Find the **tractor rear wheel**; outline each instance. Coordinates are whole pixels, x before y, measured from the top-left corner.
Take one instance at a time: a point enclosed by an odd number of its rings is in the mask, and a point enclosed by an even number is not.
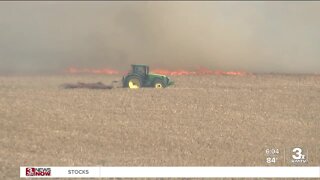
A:
[[[163,81],[159,79],[156,79],[153,83],[153,87],[156,88],[160,89],[161,88],[165,88],[165,85]]]
[[[127,85],[126,83],[127,87],[129,87],[131,89],[137,89],[142,87],[141,79],[139,77],[133,76],[132,77],[128,77],[127,80]]]

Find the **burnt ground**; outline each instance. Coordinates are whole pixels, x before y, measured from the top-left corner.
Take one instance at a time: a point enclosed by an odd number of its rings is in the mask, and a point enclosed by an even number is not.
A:
[[[319,165],[320,149],[320,122],[320,76],[312,75],[266,75],[238,76],[188,76],[172,77],[176,84],[166,89],[155,89],[149,88],[134,90],[118,88],[108,89],[63,89],[60,84],[81,82],[85,83],[100,82],[108,85],[112,80],[121,80],[120,76],[64,76],[0,77],[0,179],[19,179],[19,166],[266,166],[265,148],[278,148],[280,152],[276,165],[290,165],[291,148],[296,146],[303,147],[308,154],[308,166]]]

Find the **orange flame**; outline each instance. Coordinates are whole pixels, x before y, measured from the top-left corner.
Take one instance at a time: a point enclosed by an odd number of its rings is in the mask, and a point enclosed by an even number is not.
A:
[[[216,70],[212,70],[205,68],[199,68],[199,69],[195,71],[179,70],[173,70],[157,69],[151,70],[152,73],[156,73],[158,74],[175,76],[176,75],[235,75],[240,76],[249,75],[251,74],[247,72],[237,71],[226,71]],[[120,71],[118,70],[105,68],[101,69],[86,68],[82,69],[77,68],[73,67],[70,67],[65,71],[69,74],[97,74],[114,75],[125,74],[129,73],[125,71]]]

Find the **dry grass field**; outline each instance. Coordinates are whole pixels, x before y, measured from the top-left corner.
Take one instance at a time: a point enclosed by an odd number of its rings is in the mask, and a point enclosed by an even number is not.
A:
[[[19,166],[265,166],[265,148],[276,148],[280,150],[279,159],[276,165],[290,165],[290,148],[297,146],[302,147],[308,151],[308,165],[319,165],[320,153],[320,122],[320,76],[312,75],[276,75],[266,74],[247,76],[172,76],[176,84],[166,89],[156,89],[148,88],[133,90],[120,88],[99,90],[91,89],[64,89],[59,86],[64,83],[93,82],[101,81],[106,84],[122,77],[116,76],[92,75],[88,76],[82,75],[68,76],[0,77],[0,179],[17,179],[19,175]]]

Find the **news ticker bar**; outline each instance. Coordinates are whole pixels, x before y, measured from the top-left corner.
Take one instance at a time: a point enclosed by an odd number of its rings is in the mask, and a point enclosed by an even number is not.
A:
[[[311,167],[302,166],[304,167],[82,167],[78,166],[72,167],[54,167],[50,166],[44,167],[31,167],[25,166],[20,168],[20,177],[23,178],[95,178],[190,178],[194,177],[205,178],[211,177],[244,178],[259,178],[257,177],[266,178],[320,178],[320,167],[313,166]]]

